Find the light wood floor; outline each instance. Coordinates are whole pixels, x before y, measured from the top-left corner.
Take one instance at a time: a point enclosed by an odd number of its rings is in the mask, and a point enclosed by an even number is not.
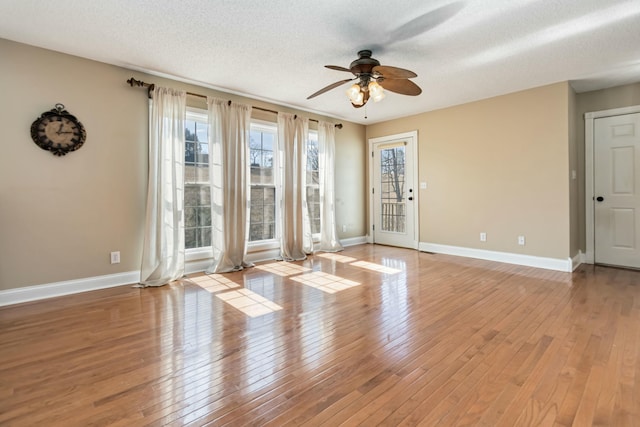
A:
[[[640,425],[640,272],[583,265],[573,274],[548,271],[366,244],[349,248],[336,256],[314,256],[301,263],[264,263],[240,273],[184,281],[162,288],[138,289],[127,286],[2,308],[0,312],[0,426],[174,425],[344,426],[424,426]]]

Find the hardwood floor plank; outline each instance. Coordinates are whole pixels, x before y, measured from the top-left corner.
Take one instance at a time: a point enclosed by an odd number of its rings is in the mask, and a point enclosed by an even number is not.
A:
[[[640,272],[584,264],[572,274],[374,245],[359,245],[338,254],[318,254],[296,263],[266,262],[240,272],[210,276],[199,274],[162,288],[139,289],[126,286],[0,308],[0,424],[10,426],[204,426],[353,426],[417,426],[636,425],[640,417]],[[224,301],[224,293],[245,289],[280,306],[281,310],[253,318]],[[352,281],[348,288],[331,294],[312,286],[305,280],[332,280],[331,276]]]

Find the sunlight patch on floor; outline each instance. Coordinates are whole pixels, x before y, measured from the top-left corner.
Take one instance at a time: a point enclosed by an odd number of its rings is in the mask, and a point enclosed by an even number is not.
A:
[[[276,262],[262,265],[258,265],[253,268],[261,270],[275,274],[284,277],[307,272],[311,271],[310,268],[287,262]]]
[[[257,317],[266,314],[272,313],[276,311],[282,310],[282,307],[263,297],[247,289],[241,289],[217,294],[214,296],[246,314],[251,317]]]
[[[339,291],[361,285],[361,283],[353,281],[319,271],[318,271],[298,276],[290,278],[292,280],[320,290],[324,292],[333,294]]]
[[[189,278],[189,280],[211,293],[214,293],[227,290],[234,289],[241,287],[241,285],[237,283],[230,280],[224,276],[220,274],[212,274],[210,275],[205,275],[194,277]]]

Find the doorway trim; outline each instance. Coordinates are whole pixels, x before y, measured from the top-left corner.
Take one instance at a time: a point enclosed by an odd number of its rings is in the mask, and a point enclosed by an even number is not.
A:
[[[413,190],[414,197],[413,210],[414,222],[412,246],[413,249],[418,249],[419,245],[419,196],[418,185],[419,181],[418,177],[419,173],[418,166],[419,149],[418,144],[418,130],[368,139],[368,178],[369,220],[367,238],[367,243],[374,243],[374,239],[372,226],[375,222],[374,213],[374,197],[372,196],[374,179],[373,151],[374,144],[385,142],[392,142],[401,139],[412,139],[413,160],[411,160],[413,168],[413,179],[411,183]]]
[[[584,255],[584,262],[590,264],[595,264],[595,232],[594,199],[595,195],[594,190],[595,165],[594,158],[594,147],[595,143],[594,136],[594,131],[595,119],[628,114],[640,113],[640,105],[584,113],[585,123],[585,205],[586,251]]]

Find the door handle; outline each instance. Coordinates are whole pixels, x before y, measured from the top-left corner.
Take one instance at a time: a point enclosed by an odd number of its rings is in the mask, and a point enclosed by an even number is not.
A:
[[[411,201],[413,200],[413,197],[409,196],[411,197],[408,197],[408,200]]]
[[[599,202],[601,202],[605,199],[601,196],[599,196],[595,199]]]

